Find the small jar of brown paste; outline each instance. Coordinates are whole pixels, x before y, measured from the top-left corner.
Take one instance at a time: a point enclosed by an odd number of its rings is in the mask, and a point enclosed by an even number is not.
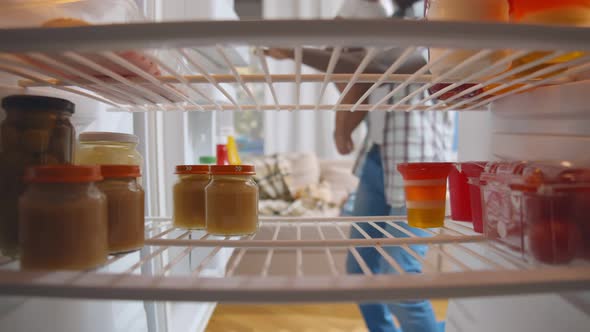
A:
[[[78,270],[94,268],[105,263],[108,253],[107,201],[105,196],[94,183],[102,179],[99,166],[79,166],[56,165],[52,166],[39,166],[28,168],[24,179],[28,184],[25,193],[19,198],[19,231],[21,250],[21,268],[26,269],[55,269]]]
[[[258,228],[258,186],[252,177],[255,173],[255,166],[247,165],[211,165],[211,180],[209,184],[206,188],[206,229],[208,233],[216,235],[247,235],[255,233]]]
[[[205,189],[208,184],[210,179],[209,170],[209,165],[177,165],[176,172],[180,178],[173,188],[173,199],[174,203],[173,222],[175,227],[187,229],[204,229],[206,224],[205,203]]]
[[[136,179],[141,176],[139,166],[135,165],[101,165],[101,172],[104,180],[98,184],[99,189],[106,195],[108,204],[108,238],[109,252],[113,254],[134,251],[142,248],[144,244],[144,191]]]

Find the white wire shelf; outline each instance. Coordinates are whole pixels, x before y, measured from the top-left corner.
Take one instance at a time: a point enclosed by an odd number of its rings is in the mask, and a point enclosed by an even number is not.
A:
[[[306,20],[300,21],[189,22],[136,24],[62,28],[0,29],[0,71],[16,76],[15,85],[28,89],[50,87],[96,99],[122,111],[307,110],[323,111],[327,110],[342,111],[482,110],[495,100],[544,85],[559,84],[583,77],[590,69],[590,28],[477,23],[428,22],[393,20],[345,21]],[[263,54],[265,49],[274,45],[291,49],[293,65],[289,72],[278,72],[272,61]],[[304,67],[308,47],[324,50],[325,73],[309,73]],[[249,45],[253,55],[249,73],[245,74],[241,64],[232,63],[233,46]],[[438,60],[415,66],[416,54],[426,51],[429,46],[441,48]],[[227,73],[211,72],[204,58],[199,55],[200,49],[227,66]],[[366,93],[353,104],[347,104],[344,97],[355,84],[367,84]],[[312,83],[317,84],[320,92],[315,101],[301,101],[301,87]],[[327,87],[330,83],[341,83],[345,86],[337,101],[325,98]],[[379,87],[388,84],[395,84],[381,100],[370,100],[369,95]],[[239,103],[227,90],[231,84],[249,98],[250,103]],[[430,74],[430,69],[446,61],[453,61],[457,64],[436,75]],[[280,93],[285,84],[296,91],[296,98],[286,98]],[[395,49],[396,57],[377,63],[375,59]],[[472,66],[491,57],[495,60],[475,71]],[[211,97],[210,87],[225,97],[223,102]],[[492,57],[499,49],[507,51],[503,57]],[[361,47],[360,51],[349,53],[351,45]]]
[[[254,236],[240,237],[213,237],[199,231],[187,231],[173,228],[167,218],[150,218],[146,227],[146,246],[139,252],[109,257],[108,263],[98,270],[79,272],[51,271],[19,271],[18,262],[6,258],[0,261],[0,295],[105,299],[177,301],[282,302],[316,302],[394,300],[418,298],[461,297],[589,290],[590,286],[590,264],[578,261],[572,266],[554,266],[538,265],[500,250],[462,224],[448,221],[445,227],[428,231],[432,237],[419,238],[398,224],[404,217],[342,217],[321,219],[281,218],[267,218],[262,220],[260,229]],[[423,264],[423,274],[406,273],[394,258],[387,253],[387,247],[399,246]],[[397,274],[374,274],[359,253],[360,248],[373,248]],[[348,252],[359,265],[362,273],[354,275],[346,274],[345,261]],[[414,244],[428,245],[428,254],[424,258],[414,251]],[[361,231],[362,239],[350,239],[348,235],[351,227]],[[371,238],[367,229],[372,227],[383,238]],[[231,256],[226,264],[216,264],[218,258]]]

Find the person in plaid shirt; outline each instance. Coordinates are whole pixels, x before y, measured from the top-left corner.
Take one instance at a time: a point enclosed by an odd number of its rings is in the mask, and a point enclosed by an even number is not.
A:
[[[368,132],[353,170],[360,180],[355,196],[352,215],[363,216],[406,215],[403,179],[396,169],[398,163],[409,162],[448,161],[451,155],[454,126],[452,115],[446,112],[387,112],[379,111],[367,112],[358,111],[354,112],[337,112],[334,139],[339,154],[350,154],[354,149],[352,133],[363,120],[368,123]],[[391,303],[367,303],[359,305],[367,326],[371,332],[399,332],[393,321],[392,314],[397,318],[404,332],[431,332],[444,330],[444,325],[437,324],[430,302],[425,299]],[[345,0],[338,15],[342,18],[384,18],[388,15],[379,0]],[[393,274],[398,272],[373,248],[356,248],[373,274]],[[407,273],[420,273],[422,268],[419,262],[401,247],[385,247],[386,252],[394,258]],[[351,73],[356,69],[365,50],[349,49],[343,52],[334,70],[335,73]],[[376,56],[364,72],[383,73],[404,50],[390,49]],[[321,71],[325,71],[331,50],[303,49],[302,62]],[[342,104],[355,104],[372,85],[359,83],[354,85],[343,99]],[[415,54],[399,69],[398,73],[413,73],[426,63],[421,56]],[[416,0],[393,0],[396,8],[395,17],[412,16],[411,9]],[[395,88],[395,84],[383,84],[368,97],[371,104],[376,103]],[[278,59],[292,59],[294,55],[291,49],[269,49],[266,54]],[[355,258],[349,253],[346,264],[347,272],[353,274],[363,274],[362,270]],[[381,232],[367,223],[358,223],[359,228],[374,238],[385,237]],[[403,232],[384,222],[379,221],[378,225],[396,237],[408,237]],[[394,95],[389,101],[390,105],[413,91],[418,87],[410,85],[404,88],[400,96]],[[429,236],[426,232],[403,223],[396,223],[406,230],[422,237]],[[410,245],[413,251],[424,257],[428,248],[423,245]],[[351,228],[351,238],[365,238],[356,228]],[[342,91],[347,84],[335,84]],[[424,94],[416,94],[415,100],[423,98]]]

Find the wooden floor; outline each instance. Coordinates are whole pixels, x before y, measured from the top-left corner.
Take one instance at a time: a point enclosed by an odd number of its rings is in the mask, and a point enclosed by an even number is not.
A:
[[[357,306],[353,304],[324,304],[302,305],[229,305],[219,304],[216,309],[207,328],[206,332],[247,332],[251,331],[262,332],[313,332],[317,331],[328,332],[367,332],[366,328]],[[433,306],[438,322],[445,319],[448,304],[446,300],[433,300]]]

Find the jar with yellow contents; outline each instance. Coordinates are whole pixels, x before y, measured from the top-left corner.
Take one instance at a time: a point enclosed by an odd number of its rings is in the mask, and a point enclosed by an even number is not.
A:
[[[84,132],[79,135],[79,144],[76,151],[75,158],[76,165],[136,165],[141,166],[143,163],[143,158],[140,153],[136,150],[139,140],[137,136],[130,134],[111,132]]]
[[[206,188],[206,229],[208,233],[216,235],[247,235],[255,233],[258,228],[258,186],[253,179],[253,175],[255,175],[255,167],[250,165],[213,165],[211,168],[211,180],[209,184]]]

